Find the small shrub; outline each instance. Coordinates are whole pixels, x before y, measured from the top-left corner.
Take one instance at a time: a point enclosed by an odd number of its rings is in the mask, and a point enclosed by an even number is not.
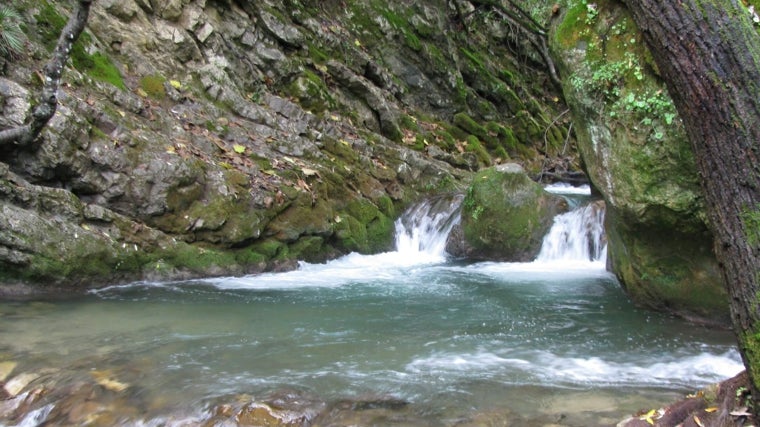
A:
[[[0,7],[0,56],[11,59],[19,55],[23,51],[25,39],[24,33],[20,27],[22,18],[18,12],[9,6],[4,5]]]

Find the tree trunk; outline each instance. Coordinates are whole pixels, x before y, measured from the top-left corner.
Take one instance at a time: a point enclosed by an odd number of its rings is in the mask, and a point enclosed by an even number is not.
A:
[[[53,56],[44,68],[44,75],[45,79],[39,101],[33,110],[31,116],[24,125],[19,127],[0,131],[0,148],[5,148],[6,145],[14,144],[19,148],[27,147],[33,143],[43,128],[54,114],[57,108],[57,94],[61,79],[63,70],[69,57],[72,47],[85,27],[87,21],[92,0],[79,0],[76,7],[62,31],[59,37]]]
[[[649,47],[683,121],[697,161],[709,219],[715,236],[715,253],[722,270],[730,300],[731,315],[743,359],[753,385],[753,398],[760,404],[760,297],[758,293],[760,282],[760,37],[753,27],[750,13],[738,0],[623,0],[629,8]]]

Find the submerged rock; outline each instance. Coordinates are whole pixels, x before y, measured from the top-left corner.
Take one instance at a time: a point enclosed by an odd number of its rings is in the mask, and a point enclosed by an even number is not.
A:
[[[514,261],[529,261],[534,259],[540,250],[543,237],[550,228],[555,215],[567,210],[567,203],[563,198],[546,192],[543,187],[530,179],[522,168],[516,164],[505,164],[481,171],[474,177],[462,204],[462,222],[453,233],[447,245],[447,251],[454,256],[485,260]]]

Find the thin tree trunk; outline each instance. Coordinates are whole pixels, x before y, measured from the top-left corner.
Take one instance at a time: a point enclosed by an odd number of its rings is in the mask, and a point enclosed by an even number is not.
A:
[[[53,56],[44,68],[44,75],[45,79],[39,101],[26,123],[19,127],[0,131],[0,148],[4,148],[9,145],[14,144],[19,148],[30,146],[37,138],[40,132],[53,116],[57,108],[57,94],[61,79],[63,70],[69,57],[72,47],[85,27],[87,21],[92,0],[79,0],[76,7],[62,31],[59,37]]]
[[[730,300],[732,320],[742,355],[753,385],[753,398],[760,404],[760,269],[760,38],[754,28],[747,10],[736,0],[624,0],[645,38],[683,121],[696,158],[706,202],[707,211],[715,237],[715,253],[722,270]]]

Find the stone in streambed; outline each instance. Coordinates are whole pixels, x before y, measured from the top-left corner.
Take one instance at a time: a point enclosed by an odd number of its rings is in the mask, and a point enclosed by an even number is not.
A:
[[[462,224],[454,230],[447,244],[447,251],[455,256],[484,260],[513,261],[529,261],[535,258],[540,250],[543,237],[551,227],[554,216],[567,210],[567,203],[563,198],[546,192],[541,185],[531,180],[519,164],[504,164],[483,170],[475,176],[462,204]]]

